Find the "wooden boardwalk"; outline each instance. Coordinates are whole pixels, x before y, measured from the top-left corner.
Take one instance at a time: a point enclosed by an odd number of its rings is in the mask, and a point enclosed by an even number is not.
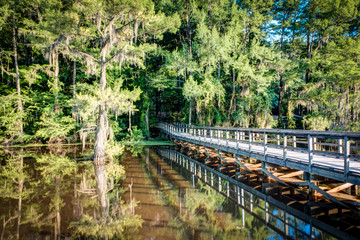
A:
[[[229,128],[199,127],[182,124],[162,124],[158,126],[173,138],[203,146],[217,149],[221,151],[232,153],[236,156],[243,156],[257,159],[265,163],[274,164],[300,170],[305,172],[340,181],[360,185],[360,149],[358,148],[360,140],[360,132],[337,132],[289,130],[259,129]]]

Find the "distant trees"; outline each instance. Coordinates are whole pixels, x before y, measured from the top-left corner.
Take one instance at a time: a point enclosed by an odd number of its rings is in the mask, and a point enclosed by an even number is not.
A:
[[[192,124],[261,127],[360,130],[359,83],[359,1],[351,0],[334,2],[329,0],[237,1],[220,0],[216,1],[176,1],[144,0],[135,2],[126,0],[96,1],[31,0],[25,1],[0,1],[0,65],[1,69],[0,88],[0,141],[5,143],[36,141],[59,142],[74,139],[80,129],[96,129],[96,159],[103,158],[107,140],[116,134],[118,139],[136,126],[145,136],[149,136],[150,127],[163,118]]]

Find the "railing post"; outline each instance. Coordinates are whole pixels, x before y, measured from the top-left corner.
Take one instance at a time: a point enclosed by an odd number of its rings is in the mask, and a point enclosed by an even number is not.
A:
[[[267,156],[267,141],[268,139],[267,138],[268,136],[266,132],[264,132],[264,159],[266,162],[267,158],[266,160]]]
[[[294,136],[292,137],[293,141],[293,147],[296,148],[297,146],[296,140],[296,136]]]
[[[239,136],[240,132],[238,131],[236,131],[236,147],[238,150],[239,146]]]
[[[341,155],[343,152],[343,139],[338,139],[338,151]]]
[[[218,145],[220,145],[220,130],[219,128],[217,132],[218,138]]]
[[[277,145],[280,145],[280,134],[277,134]]]
[[[226,130],[226,147],[228,147],[229,137],[229,133],[227,129]]]
[[[221,178],[222,177],[218,176],[218,188],[219,192],[222,192],[222,185]]]
[[[350,142],[348,137],[346,135],[344,138],[344,180],[346,180],[349,172],[349,168],[350,152]]]
[[[210,142],[212,145],[213,141],[213,133],[211,128],[210,130]]]
[[[308,158],[309,164],[308,162],[309,173],[311,173],[311,167],[313,159],[313,140],[311,135],[308,135]]]
[[[249,131],[249,155],[251,153],[252,149],[252,133],[253,132]]]
[[[283,134],[283,160],[285,164],[287,157],[287,135],[285,134]]]
[[[245,204],[245,197],[244,190],[245,189],[241,188],[241,204],[244,208]]]
[[[229,185],[229,181],[227,181],[227,197],[230,197],[230,192]]]

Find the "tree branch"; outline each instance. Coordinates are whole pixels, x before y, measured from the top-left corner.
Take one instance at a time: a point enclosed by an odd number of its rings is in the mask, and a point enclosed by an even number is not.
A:
[[[121,50],[116,51],[114,55],[107,60],[106,59],[105,64],[108,64],[113,62],[119,54],[123,52],[125,49],[121,49]],[[123,47],[126,48],[126,47],[127,46]]]
[[[66,46],[70,52],[77,54],[83,56],[81,57],[89,58],[95,62],[99,64],[101,63],[101,62],[91,55],[85,52],[77,50],[77,49],[69,47],[71,46],[66,45]]]

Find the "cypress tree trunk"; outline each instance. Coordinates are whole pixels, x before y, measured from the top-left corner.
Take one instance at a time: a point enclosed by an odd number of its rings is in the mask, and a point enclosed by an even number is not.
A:
[[[231,114],[233,110],[233,105],[235,108],[235,97],[236,93],[235,88],[236,88],[235,83],[235,71],[233,68],[232,73],[232,83],[233,81],[232,88],[232,94],[231,96],[229,109],[228,114],[228,118],[230,119]]]
[[[312,58],[312,51],[311,36],[311,32],[308,32],[307,37],[307,58],[310,59]],[[310,82],[310,71],[308,67],[306,70],[305,78],[305,82],[308,83]]]
[[[146,123],[146,127],[148,134],[150,133],[149,122],[149,107],[147,107],[146,112],[145,119]]]
[[[283,92],[284,87],[283,78],[281,74],[280,78],[279,87],[279,100],[278,104],[279,118],[279,127],[283,127],[282,124],[283,120],[282,122],[282,107],[284,91]]]
[[[17,104],[18,112],[20,113],[19,124],[19,130],[18,134],[21,135],[23,132],[23,123],[22,119],[23,107],[21,97],[20,81],[18,64],[17,49],[16,32],[15,17],[13,14],[12,21],[13,19],[12,34],[13,49],[14,55],[14,61],[16,76],[16,84],[18,99]]]
[[[102,102],[99,107],[99,118],[97,122],[97,127],[95,140],[94,155],[94,161],[105,161],[105,150],[107,134],[107,114],[106,107],[104,102]],[[106,85],[106,72],[105,55],[104,51],[101,51],[101,61],[100,68],[101,66],[100,79],[100,89],[102,93],[104,93]]]
[[[189,115],[189,125],[191,125],[192,119],[192,99],[190,100]]]
[[[73,88],[72,97],[74,101],[76,98],[76,61],[73,61]],[[76,108],[74,105],[72,108],[72,118],[76,119]]]
[[[191,35],[192,31],[191,29],[190,14],[191,14],[190,11],[190,2],[188,2],[187,7],[187,13],[186,17],[187,23],[187,34],[189,49],[189,55],[192,56],[192,44]]]
[[[129,124],[128,131],[131,132],[132,132],[131,116],[132,114],[132,101],[129,107],[129,120],[128,118]]]
[[[54,112],[57,113],[59,113],[60,109],[59,110],[58,97],[58,83],[59,67],[59,63],[58,59],[59,55],[58,51],[56,48],[54,55],[54,70],[55,92],[54,108]]]

